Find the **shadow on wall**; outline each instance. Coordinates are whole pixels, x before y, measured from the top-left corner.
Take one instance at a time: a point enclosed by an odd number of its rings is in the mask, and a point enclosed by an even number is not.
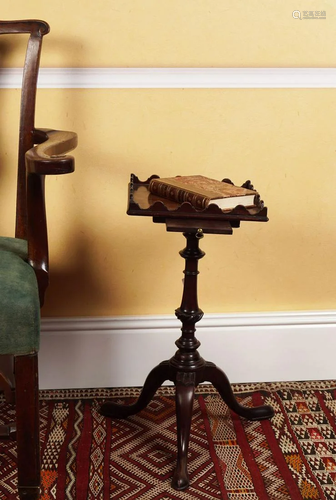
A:
[[[90,309],[89,305],[92,300],[103,303],[104,301],[104,288],[97,277],[96,268],[92,251],[92,245],[90,236],[86,235],[78,226],[68,243],[69,247],[68,254],[69,258],[65,259],[62,266],[51,263],[50,270],[50,285],[47,291],[46,302],[41,314],[45,316],[86,316],[85,311]]]
[[[78,223],[73,234],[68,235],[67,232],[50,221],[50,211],[48,211],[48,232],[54,234],[58,241],[62,241],[62,248],[66,248],[65,258],[54,266],[52,258],[50,268],[50,286],[47,291],[45,308],[41,312],[52,308],[56,312],[61,305],[63,311],[72,308],[85,310],[85,304],[90,302],[93,296],[99,300],[103,292],[94,276],[94,263],[90,247],[92,238],[86,234]],[[14,236],[15,228],[15,213],[16,185],[21,89],[0,89],[0,103],[2,111],[0,118],[0,235]],[[0,68],[13,67],[23,67],[28,35],[0,35]],[[66,105],[63,110],[58,110],[58,116],[48,115],[46,121],[44,115],[43,121],[38,117],[39,105],[39,89],[37,95],[36,113],[37,117],[35,123],[37,127],[63,128],[63,122],[67,117],[76,116],[76,101],[72,99],[65,99]],[[44,38],[41,56],[41,65],[43,65],[43,59],[44,49],[59,53],[63,63],[66,63],[66,55],[71,44],[72,54],[80,49],[80,45],[71,39],[56,38],[49,34]],[[47,209],[51,198],[48,186],[52,183],[52,178],[46,178],[46,199]],[[83,196],[79,195],[75,198],[78,205],[74,207],[78,212],[84,202]],[[61,216],[65,221],[68,211],[65,202],[60,209]],[[71,127],[71,118],[69,124],[65,123],[66,128],[76,131]],[[70,181],[74,173],[65,177]],[[53,251],[53,246],[50,242],[50,255]],[[56,211],[57,203],[62,200],[56,200]],[[56,121],[60,119],[61,125]],[[80,303],[77,308],[76,301]]]

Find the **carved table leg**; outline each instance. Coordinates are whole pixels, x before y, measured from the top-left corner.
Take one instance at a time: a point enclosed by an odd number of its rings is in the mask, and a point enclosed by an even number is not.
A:
[[[185,490],[189,485],[189,481],[187,468],[188,450],[192,415],[195,386],[195,373],[178,373],[176,380],[176,407],[177,429],[177,446],[178,448],[177,463],[174,475],[172,481],[172,487],[177,490]]]
[[[149,374],[145,382],[141,393],[138,399],[134,404],[128,405],[122,405],[110,402],[107,402],[102,405],[100,409],[100,413],[105,416],[113,418],[124,418],[136,414],[147,406],[153,397],[158,388],[162,385],[165,380],[171,380],[171,373],[169,361],[164,361],[155,367]]]
[[[267,405],[250,408],[241,405],[236,399],[232,390],[231,385],[225,373],[214,364],[208,361],[204,366],[201,383],[207,381],[212,383],[228,407],[240,416],[252,421],[257,420],[269,419],[274,416],[274,411],[272,407]]]
[[[21,489],[19,493],[20,500],[39,500],[40,498],[40,488],[32,487],[31,488],[27,487],[28,488]]]

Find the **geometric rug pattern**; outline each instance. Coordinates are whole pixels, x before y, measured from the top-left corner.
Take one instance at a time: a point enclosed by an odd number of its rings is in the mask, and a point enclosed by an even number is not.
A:
[[[174,499],[275,500],[336,500],[336,381],[315,382],[255,384],[233,384],[237,400],[249,407],[264,404],[272,405],[276,413],[270,421],[250,422],[239,417],[230,411],[211,384],[197,387],[193,411],[188,463],[190,487],[181,493],[173,490],[170,484],[176,461],[176,427],[174,387],[161,387],[147,408],[136,415],[120,420],[114,420],[103,417],[98,413],[99,406],[106,400],[129,404],[139,396],[140,390],[135,388],[41,391],[40,407],[42,474],[41,500],[170,500]],[[0,500],[17,500],[16,441],[12,440],[0,440]],[[0,425],[13,421],[15,414],[15,408],[0,398]]]

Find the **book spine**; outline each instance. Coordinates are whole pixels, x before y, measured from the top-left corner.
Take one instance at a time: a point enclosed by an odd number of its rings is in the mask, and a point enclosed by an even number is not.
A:
[[[208,198],[198,194],[193,193],[190,191],[170,185],[164,182],[161,182],[160,179],[152,179],[149,185],[149,191],[153,194],[163,198],[169,199],[176,202],[180,203],[187,202],[191,203],[195,208],[202,209],[206,208],[209,203]]]

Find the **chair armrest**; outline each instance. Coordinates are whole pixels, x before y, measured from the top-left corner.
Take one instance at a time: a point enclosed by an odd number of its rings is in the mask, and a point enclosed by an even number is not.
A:
[[[27,151],[25,156],[27,172],[42,175],[54,175],[74,172],[74,161],[73,157],[65,154],[73,149],[77,146],[77,135],[73,132],[44,129],[34,129],[34,141],[37,145]]]
[[[54,175],[70,173],[74,171],[74,157],[64,154],[77,147],[77,136],[75,133],[44,129],[34,129],[34,143],[38,144],[26,152],[25,158],[27,174],[27,203],[28,225],[28,262],[33,268],[37,278],[41,308],[44,301],[44,294],[49,282],[48,273],[49,268],[48,249],[47,223],[46,219],[44,186],[45,182],[45,175]]]

